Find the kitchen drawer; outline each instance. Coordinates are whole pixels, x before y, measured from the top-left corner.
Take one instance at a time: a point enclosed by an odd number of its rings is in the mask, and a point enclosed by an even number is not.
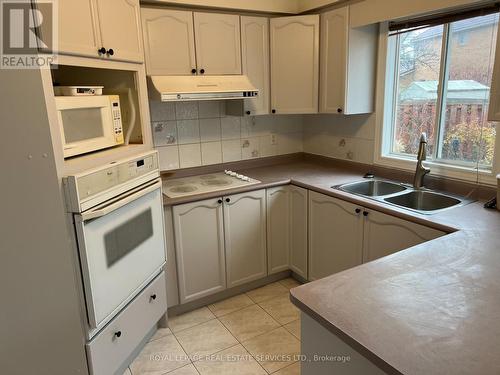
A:
[[[166,292],[165,273],[161,272],[127,307],[87,344],[86,348],[91,375],[109,375],[114,374],[137,347],[146,334],[157,322],[167,310],[166,297]]]

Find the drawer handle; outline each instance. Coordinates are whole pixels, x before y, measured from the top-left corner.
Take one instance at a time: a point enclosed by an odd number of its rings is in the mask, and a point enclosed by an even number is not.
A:
[[[117,333],[116,331],[114,335],[118,338],[121,337],[122,333],[121,331],[117,331]]]
[[[158,295],[154,294],[153,295],[152,294],[150,298],[152,299],[150,300],[155,300],[157,296]]]

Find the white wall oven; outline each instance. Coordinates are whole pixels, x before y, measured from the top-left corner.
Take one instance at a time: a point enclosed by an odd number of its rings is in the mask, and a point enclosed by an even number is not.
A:
[[[57,96],[55,97],[59,128],[63,145],[64,158],[66,158],[94,151],[119,145],[124,143],[123,129],[122,125],[120,103],[118,95],[92,95],[88,96]]]
[[[153,152],[140,157],[109,165],[105,167],[65,178],[64,181],[69,209],[73,212],[89,327],[88,337],[90,338],[109,322],[147,285],[162,271],[166,260],[162,194],[158,165],[157,153]]]

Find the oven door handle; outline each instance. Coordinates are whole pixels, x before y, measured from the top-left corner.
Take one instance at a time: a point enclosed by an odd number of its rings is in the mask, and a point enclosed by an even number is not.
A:
[[[114,201],[110,203],[106,203],[98,206],[81,214],[81,219],[83,222],[102,217],[135,200],[155,190],[160,189],[162,185],[160,178],[153,183],[144,187],[144,186],[139,187],[128,192],[121,198],[119,197]]]

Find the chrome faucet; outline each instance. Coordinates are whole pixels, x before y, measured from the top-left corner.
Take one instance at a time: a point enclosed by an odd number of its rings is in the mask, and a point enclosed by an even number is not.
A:
[[[413,187],[416,189],[422,188],[425,175],[430,173],[430,168],[425,167],[422,162],[426,160],[426,156],[427,138],[426,133],[422,133],[420,138],[420,142],[417,157],[417,163],[416,170],[414,178]]]

